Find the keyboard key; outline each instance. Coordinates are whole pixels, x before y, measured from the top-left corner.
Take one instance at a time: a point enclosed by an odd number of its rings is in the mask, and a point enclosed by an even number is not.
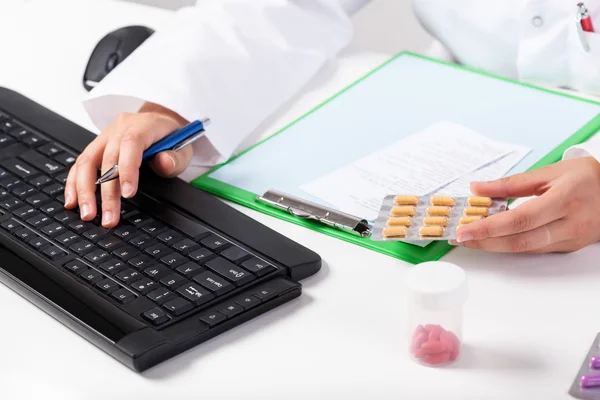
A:
[[[45,225],[51,222],[51,218],[43,214],[37,214],[27,219],[26,222],[30,225],[34,227],[40,227]]]
[[[245,284],[255,279],[256,279],[252,274],[246,271],[232,263],[220,257],[216,257],[206,262],[205,265],[207,268],[211,270],[233,282],[236,286],[240,286]]]
[[[130,285],[133,289],[144,294],[146,294],[155,289],[158,287],[158,284],[154,281],[148,278],[143,278],[139,280],[138,280]]]
[[[87,269],[87,267],[82,261],[78,260],[72,260],[64,265],[64,268],[68,269],[68,270],[77,274],[86,269]]]
[[[25,219],[30,217],[36,214],[37,210],[34,208],[30,206],[26,206],[15,210],[13,212],[14,215],[22,219]]]
[[[247,296],[244,296],[234,300],[237,304],[241,306],[245,309],[247,310],[253,308],[257,306],[261,303],[260,299],[251,295]]]
[[[13,129],[17,126],[15,122],[11,121],[12,120],[5,119],[0,125],[0,131],[5,132],[7,132]]]
[[[131,216],[124,219],[126,219],[126,220],[137,228],[138,228],[149,222],[153,221],[154,220],[150,217],[146,215],[142,214],[135,214]]]
[[[130,204],[122,200],[121,205],[120,215],[123,216],[130,213],[136,209]]]
[[[12,144],[16,143],[16,141],[11,137],[5,134],[0,134],[0,149],[7,147]]]
[[[59,259],[67,255],[67,253],[55,246],[51,246],[46,248],[43,252],[47,257],[54,261]]]
[[[17,124],[14,125],[16,126],[12,129],[8,130],[8,134],[14,138],[18,140],[20,140],[30,134],[30,132],[21,126]]]
[[[78,220],[73,222],[69,224],[69,228],[75,232],[75,233],[80,234],[80,235],[89,230],[95,228],[95,227],[96,226],[89,222],[81,221]]]
[[[11,188],[11,192],[16,196],[22,199],[36,192],[36,191],[32,186],[25,184],[21,183]]]
[[[232,262],[236,264],[238,264],[245,259],[249,257],[249,253],[244,250],[240,248],[235,246],[231,246],[220,253],[221,256]]]
[[[142,230],[143,231],[150,235],[154,237],[155,236],[163,230],[165,229],[165,226],[161,223],[155,220],[150,221],[150,222],[143,225]]]
[[[37,169],[31,166],[20,160],[14,158],[10,158],[12,159],[5,160],[0,163],[1,166],[8,171],[20,178],[27,179],[39,175],[41,172]]]
[[[53,157],[55,155],[65,150],[53,143],[49,143],[38,148],[37,151],[44,155],[49,157]]]
[[[96,287],[101,291],[106,294],[110,294],[116,290],[120,288],[120,287],[116,282],[111,279],[105,279],[101,280],[96,283]]]
[[[22,225],[11,219],[5,221],[1,223],[2,228],[10,232],[12,232],[22,227]]]
[[[13,235],[17,237],[23,241],[27,241],[35,237],[37,237],[31,230],[24,228],[20,229],[19,229],[14,232],[13,231]]]
[[[219,296],[232,290],[236,287],[225,279],[209,271],[205,271],[193,277],[193,280],[209,290]]]
[[[165,286],[173,290],[174,289],[187,283],[190,283],[185,278],[178,274],[173,273],[171,274],[166,276],[161,279],[160,278],[160,283]]]
[[[244,310],[241,306],[235,303],[228,303],[225,307],[219,310],[220,313],[224,315],[228,318],[231,318],[243,312]]]
[[[112,275],[114,275],[119,272],[125,269],[126,268],[126,264],[122,261],[116,259],[112,259],[104,262],[99,265],[99,268],[106,272],[107,272]]]
[[[227,319],[226,316],[218,312],[209,312],[209,313],[202,315],[199,319],[210,327],[212,327],[219,324]]]
[[[91,243],[87,241],[80,241],[70,246],[69,249],[78,254],[78,255],[82,255],[88,252],[92,251],[96,249],[94,245]]]
[[[40,251],[51,243],[47,241],[47,240],[40,237],[36,237],[28,241],[28,243],[30,246],[38,251]]]
[[[156,239],[161,242],[167,245],[170,245],[175,242],[178,241],[181,236],[176,232],[172,230],[169,229],[169,230],[162,232],[156,236]]]
[[[263,287],[263,288],[256,292],[252,294],[254,296],[258,298],[263,302],[275,297],[279,294],[279,292],[269,287]]]
[[[135,299],[135,295],[131,292],[129,290],[125,289],[122,288],[117,290],[111,294],[112,297],[116,299],[119,303],[123,304],[127,304]]]
[[[142,270],[150,266],[155,264],[155,261],[153,259],[146,255],[140,255],[138,256],[133,258],[128,261],[128,264],[139,270]]]
[[[156,326],[160,325],[169,321],[169,317],[164,311],[159,308],[155,307],[143,313],[142,317],[151,323]]]
[[[130,245],[131,244],[139,249],[144,249],[147,247],[156,243],[149,235],[145,234],[134,237],[133,239],[129,240]]]
[[[192,309],[193,307],[192,303],[179,297],[176,298],[165,303],[163,306],[166,309],[176,316],[178,316]]]
[[[66,203],[65,202],[65,198],[64,194],[60,194],[62,195],[56,196],[56,200],[62,204]]]
[[[95,264],[98,264],[108,259],[109,255],[108,253],[103,250],[99,249],[89,253],[84,256],[85,259]]]
[[[53,182],[55,182],[49,176],[43,175],[32,179],[28,181],[29,184],[39,189]]]
[[[51,216],[57,213],[62,210],[64,210],[63,206],[57,202],[52,202],[41,206],[39,209],[46,214]]]
[[[117,257],[124,261],[128,261],[128,260],[141,254],[141,253],[131,246],[127,245],[120,247],[115,250],[113,250],[112,254]]]
[[[80,273],[79,275],[82,279],[88,283],[93,284],[105,278],[104,277],[100,272],[99,272],[93,269],[89,269]]]
[[[0,199],[2,199],[8,196],[9,196],[10,192],[8,189],[0,188]]]
[[[162,257],[170,252],[169,248],[162,244],[156,244],[156,245],[149,247],[144,250],[144,252],[156,258]]]
[[[114,231],[114,233],[116,236],[125,240],[129,240],[137,231],[136,229],[130,226],[124,225],[126,226],[121,226]]]
[[[173,248],[183,254],[187,254],[196,249],[200,247],[197,243],[189,239],[184,239],[172,245]]]
[[[60,183],[54,183],[54,184],[47,186],[43,189],[43,192],[52,197],[54,197],[59,194],[63,193],[65,188],[64,184]]]
[[[187,256],[196,261],[203,262],[215,257],[216,255],[209,250],[204,248],[203,248],[196,250],[189,253]]]
[[[120,246],[125,244],[123,241],[113,236],[109,236],[101,239],[97,242],[97,245],[101,248],[105,249],[105,250],[118,248]]]
[[[54,240],[64,246],[70,245],[76,241],[79,241],[80,237],[77,235],[71,232],[66,232],[54,238]]]
[[[64,166],[57,162],[48,158],[34,150],[30,150],[18,156],[20,158],[28,163],[28,164],[49,175],[53,175],[61,172],[64,170]]]
[[[199,285],[194,283],[189,283],[180,287],[176,292],[180,294],[197,306],[205,303],[215,298],[213,294]]]
[[[133,282],[141,278],[142,277],[139,272],[134,270],[130,268],[127,269],[122,271],[116,274],[115,277],[120,280],[124,282]]]
[[[50,201],[51,200],[49,197],[42,193],[38,193],[26,198],[26,202],[34,206],[39,208],[42,205]]]
[[[67,229],[62,225],[58,223],[54,222],[41,228],[41,232],[45,234],[50,237],[58,236],[58,235],[63,233]]]
[[[145,275],[146,275],[156,280],[158,280],[170,274],[172,271],[165,267],[160,265],[155,265],[147,268],[143,271]]]
[[[74,164],[76,160],[76,156],[70,153],[66,152],[62,152],[52,158],[54,159],[54,160],[67,167],[69,167],[73,164]]]
[[[147,294],[147,297],[160,305],[171,299],[175,297],[175,294],[169,290],[164,288],[159,288]]]
[[[25,145],[32,147],[37,147],[42,145],[48,143],[48,140],[34,133],[30,133],[30,134],[23,138],[22,141]]]
[[[109,229],[108,229],[101,227],[96,227],[86,231],[83,235],[83,237],[93,242],[97,242],[109,232]]]
[[[182,264],[186,262],[187,262],[187,258],[177,253],[171,253],[159,259],[161,262],[166,265],[173,269]]]
[[[265,275],[276,270],[277,269],[273,266],[255,257],[243,262],[241,266],[245,269],[260,277]]]
[[[201,241],[201,244],[207,248],[213,251],[217,251],[217,252],[229,245],[229,242],[228,242],[224,239],[215,235],[210,235],[210,236],[206,238]]]
[[[10,177],[5,178],[0,181],[0,186],[4,187],[2,188],[10,189],[15,186],[23,182],[18,178],[12,176],[8,176]]]
[[[181,274],[189,278],[201,272],[205,271],[205,269],[199,265],[194,263],[188,262],[176,268],[176,271]]]
[[[55,176],[54,177],[55,180],[64,185],[66,184],[68,177],[68,171],[66,172],[64,172]]]
[[[23,204],[22,202],[14,197],[10,196],[9,196],[1,200],[0,201],[0,207],[4,208],[6,210],[10,210],[18,208]]]

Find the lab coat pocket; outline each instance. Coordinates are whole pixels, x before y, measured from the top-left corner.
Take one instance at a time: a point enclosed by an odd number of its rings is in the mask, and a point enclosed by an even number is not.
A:
[[[583,32],[583,38],[575,25],[570,33],[567,49],[568,64],[570,71],[570,88],[587,94],[596,95],[600,95],[600,33]],[[588,49],[582,42],[583,39],[587,43]]]

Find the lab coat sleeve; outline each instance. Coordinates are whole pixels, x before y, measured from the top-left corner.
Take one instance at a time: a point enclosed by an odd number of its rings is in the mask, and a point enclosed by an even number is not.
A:
[[[194,144],[195,155],[191,165],[208,166],[223,162],[233,154],[244,139],[302,89],[319,70],[350,42],[352,35],[351,15],[369,0],[206,0],[177,12],[171,22],[157,32],[116,68],[91,92],[83,104],[95,125],[101,130],[111,123],[120,112],[136,112],[145,101],[159,104],[176,112],[187,120],[209,117],[212,122],[205,136]]]

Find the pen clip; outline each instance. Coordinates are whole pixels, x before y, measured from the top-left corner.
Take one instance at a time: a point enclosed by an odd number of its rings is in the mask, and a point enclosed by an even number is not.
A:
[[[176,152],[190,145],[199,139],[203,136],[204,136],[205,130],[201,130],[201,131],[173,147],[173,151]]]
[[[582,15],[581,10],[579,5],[578,4],[578,9],[575,20],[576,24],[576,28],[583,48],[585,52],[589,52],[590,48],[586,38],[585,33],[583,29],[581,21],[582,21]]]

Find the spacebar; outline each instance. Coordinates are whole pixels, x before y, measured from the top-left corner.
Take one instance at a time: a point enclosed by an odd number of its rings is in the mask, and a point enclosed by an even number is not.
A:
[[[195,240],[199,240],[210,235],[211,232],[200,224],[163,205],[158,203],[144,195],[140,194],[133,201],[138,207],[153,217],[161,220],[165,223],[185,233],[190,236]]]

